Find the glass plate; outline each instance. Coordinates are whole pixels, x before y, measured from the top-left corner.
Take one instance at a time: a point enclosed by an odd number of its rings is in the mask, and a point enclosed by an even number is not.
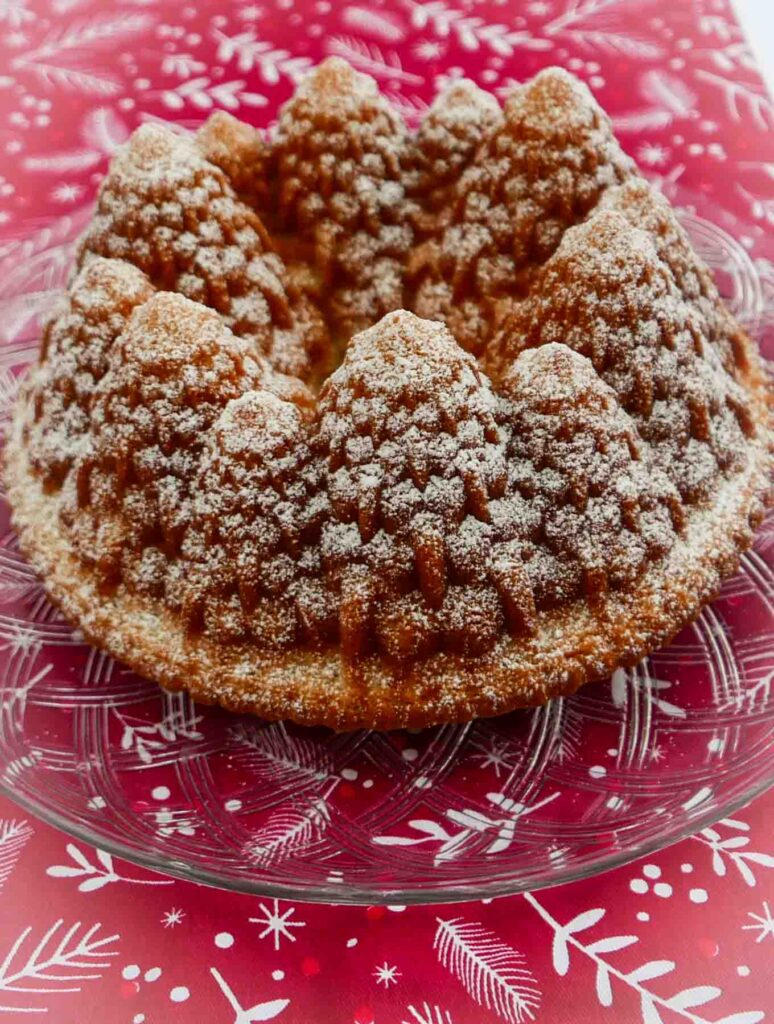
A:
[[[82,642],[53,609],[19,554],[3,507],[0,554],[0,787],[27,809],[69,833],[113,853],[175,876],[249,892],[332,902],[435,902],[518,892],[593,874],[669,843],[718,819],[774,782],[774,637],[772,633],[774,518],[760,530],[755,548],[715,603],[669,647],[631,669],[537,710],[418,732],[334,734],[234,715],[161,691]],[[6,408],[13,396],[17,370],[36,356],[39,315],[66,278],[73,241],[89,213],[85,210],[11,246],[0,266],[0,391]],[[677,194],[683,221],[738,317],[762,340],[771,321],[762,262],[755,266],[739,242],[746,228],[714,208],[711,222],[698,215],[694,197]]]

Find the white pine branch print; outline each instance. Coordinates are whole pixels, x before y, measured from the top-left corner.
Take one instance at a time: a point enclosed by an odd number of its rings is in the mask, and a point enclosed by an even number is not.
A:
[[[676,966],[674,961],[663,959],[646,961],[633,969],[626,971],[610,963],[608,955],[639,943],[639,936],[623,934],[606,936],[588,941],[579,935],[600,923],[606,915],[606,909],[595,908],[582,912],[562,926],[531,893],[525,893],[523,897],[553,932],[552,955],[554,969],[561,978],[568,974],[571,964],[571,951],[583,956],[596,967],[596,993],[600,1005],[606,1008],[612,1006],[614,996],[612,981],[616,981],[637,995],[643,1024],[663,1024],[662,1011],[669,1011],[691,1024],[758,1024],[766,1015],[761,1011],[742,1011],[711,1020],[693,1010],[714,1000],[722,994],[722,989],[712,985],[699,985],[680,990],[669,998],[655,994],[647,983],[672,973]]]
[[[24,847],[33,834],[33,829],[26,821],[6,820],[0,819],[0,892],[10,875]]]
[[[540,996],[534,977],[527,967],[523,955],[503,942],[480,924],[459,919],[444,920],[439,918],[434,944],[439,960],[462,984],[471,997],[481,1006],[496,1013],[510,1024],[521,1024],[534,1019],[540,1003]]]
[[[252,769],[264,772],[271,776],[274,786],[292,782],[296,784],[330,781],[335,784],[339,777],[332,777],[330,764],[314,742],[293,736],[287,732],[282,722],[267,726],[258,726],[251,724],[241,724],[233,729],[231,734],[236,743],[234,752],[250,758]]]
[[[81,991],[83,981],[98,979],[104,970],[111,966],[110,958],[117,955],[117,950],[106,949],[120,937],[116,934],[98,938],[102,924],[97,923],[86,929],[79,920],[68,928],[64,928],[64,920],[59,918],[33,947],[29,940],[33,930],[31,926],[24,929],[13,943],[0,966],[0,998],[4,994],[40,995],[50,993],[68,993]],[[0,1006],[0,1012],[46,1012],[47,1007],[29,1004],[22,1007]]]
[[[399,112],[410,129],[416,129],[429,108],[429,104],[419,96],[411,95],[404,96],[403,94],[387,90],[384,93],[385,97],[395,109]]]
[[[354,31],[379,39],[385,42],[396,43],[400,42],[404,39],[406,34],[404,26],[392,12],[382,12],[362,6],[348,5],[342,13],[341,18],[343,24]]]
[[[544,31],[550,37],[563,33],[580,47],[613,56],[618,55],[636,59],[654,59],[664,55],[664,49],[659,45],[631,34],[623,25],[605,19],[614,0],[587,0],[587,2],[571,2],[565,12],[545,26]],[[593,18],[593,23],[588,23],[588,18]]]
[[[565,11],[546,25],[545,30],[552,34],[574,26],[580,21],[593,14],[597,15],[620,2],[620,0],[568,0]]]
[[[767,96],[742,83],[726,79],[721,76],[699,68],[696,72],[696,77],[718,87],[723,94],[727,109],[732,118],[739,123],[746,113],[750,116],[756,128],[762,131],[770,130],[774,124],[774,106]]]
[[[70,62],[77,58],[79,52],[86,51],[90,53],[107,44],[115,45],[119,41],[141,33],[149,27],[153,20],[148,14],[124,13],[113,16],[100,16],[84,21],[75,21],[66,25],[63,31],[49,36],[37,48],[19,55],[12,61],[12,67],[17,70],[25,70],[34,74],[46,85],[104,97],[116,95],[120,90],[120,84],[109,72],[93,70],[93,56],[88,61],[89,67],[73,67]]]
[[[380,79],[386,79],[419,86],[424,82],[421,76],[404,70],[399,56],[395,51],[385,52],[378,46],[350,36],[331,36],[326,42],[326,51],[330,54],[343,58],[355,67]]]
[[[671,74],[660,69],[654,69],[643,74],[640,85],[643,97],[649,104],[667,111],[675,117],[684,118],[689,117],[697,108],[697,96],[682,80]]]
[[[427,1002],[423,1002],[422,1007],[418,1008],[411,1004],[407,1007],[407,1011],[411,1017],[411,1021],[403,1019],[402,1024],[454,1024],[450,1012],[443,1010],[440,1006],[436,1005],[430,1006]]]
[[[280,811],[270,817],[265,824],[249,843],[246,852],[264,865],[277,862],[303,850],[319,838],[326,828],[330,819],[328,808],[325,800],[317,799],[306,810],[290,811]]]
[[[278,83],[283,75],[295,83],[299,82],[312,66],[311,58],[294,56],[287,50],[274,48],[272,43],[257,38],[253,30],[248,29],[234,36],[230,36],[215,27],[212,34],[218,45],[217,60],[227,63],[236,59],[238,69],[242,74],[257,68],[265,82],[272,85]]]
[[[581,47],[612,56],[618,55],[636,59],[654,59],[663,55],[663,49],[656,44],[636,37],[630,36],[621,31],[584,29],[575,29],[567,32],[571,39]]]

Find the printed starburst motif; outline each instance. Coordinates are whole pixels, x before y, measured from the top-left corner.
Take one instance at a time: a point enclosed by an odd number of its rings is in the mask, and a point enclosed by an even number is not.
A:
[[[172,908],[163,914],[161,920],[165,929],[168,928],[174,927],[182,923],[183,918],[186,916],[184,910],[176,908]]]
[[[7,642],[0,650],[9,652],[9,657],[18,654],[25,655],[31,652],[37,652],[40,646],[40,640],[32,630],[26,630],[18,624],[13,624],[11,635],[5,638]]]
[[[64,204],[71,203],[77,200],[83,194],[83,186],[73,183],[62,183],[53,189],[51,193],[52,198],[57,202]]]
[[[651,747],[649,755],[650,761],[657,763],[663,760],[666,756],[663,748],[660,745],[656,744]]]
[[[654,143],[645,143],[639,147],[637,155],[639,162],[648,166],[660,166],[664,164],[669,155],[669,150],[664,146]]]
[[[474,755],[474,759],[480,761],[482,768],[493,768],[496,778],[500,778],[501,771],[506,772],[514,766],[507,760],[505,756],[509,749],[509,745],[504,741],[496,739],[492,739],[489,747],[478,754]]]
[[[281,939],[286,938],[291,942],[295,942],[296,938],[289,929],[305,927],[305,922],[289,920],[295,913],[295,907],[290,907],[280,914],[279,901],[274,898],[272,909],[262,902],[259,907],[264,916],[260,918],[249,918],[250,922],[265,926],[259,934],[260,938],[272,937],[275,950],[279,950]]]
[[[764,901],[761,915],[750,912],[746,915],[756,923],[741,926],[743,930],[757,931],[759,933],[756,937],[756,943],[762,942],[766,937],[770,936],[774,939],[774,920],[768,902]]]
[[[376,967],[372,975],[377,979],[377,984],[383,985],[388,989],[391,983],[397,985],[397,979],[401,977],[401,973],[396,966],[391,966],[385,961],[383,965]]]
[[[444,54],[446,47],[442,42],[434,40],[420,40],[413,48],[414,54],[418,59],[428,61],[434,60],[440,57]]]

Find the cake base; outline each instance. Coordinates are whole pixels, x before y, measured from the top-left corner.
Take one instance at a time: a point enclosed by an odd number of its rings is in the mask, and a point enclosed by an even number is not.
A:
[[[724,482],[706,509],[693,509],[686,531],[665,559],[649,570],[629,592],[611,593],[596,606],[580,601],[553,611],[541,612],[535,637],[503,638],[483,656],[464,657],[442,652],[414,663],[390,665],[382,656],[345,660],[338,649],[269,651],[247,644],[224,645],[188,631],[181,621],[161,605],[139,597],[121,586],[106,596],[74,553],[59,519],[59,494],[45,493],[38,476],[32,471],[22,437],[27,402],[18,402],[5,457],[5,481],[22,552],[42,579],[48,596],[94,645],[147,678],[171,690],[187,690],[195,700],[275,720],[284,719],[307,725],[325,725],[334,729],[423,727],[504,713],[514,709],[539,705],[552,697],[569,695],[585,682],[603,678],[619,666],[629,666],[667,642],[715,596],[724,578],[732,574],[764,513],[769,454],[765,443],[750,444],[746,468]],[[765,385],[758,379],[750,389],[763,397]],[[765,421],[765,401],[760,401],[759,417]]]

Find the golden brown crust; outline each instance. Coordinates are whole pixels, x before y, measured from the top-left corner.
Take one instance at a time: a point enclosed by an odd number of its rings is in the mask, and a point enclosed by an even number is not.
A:
[[[177,618],[154,601],[131,595],[123,586],[107,597],[99,592],[94,579],[77,560],[20,442],[18,417],[6,455],[5,478],[22,551],[40,575],[50,597],[90,641],[146,677],[170,689],[185,689],[197,700],[274,719],[287,718],[306,725],[325,725],[335,729],[418,727],[499,714],[573,692],[584,682],[606,676],[618,665],[630,665],[669,640],[715,596],[723,579],[734,572],[763,514],[769,454],[761,447],[753,451],[746,471],[723,486],[712,506],[694,517],[685,536],[666,560],[628,592],[614,594],[599,608],[582,602],[542,614],[537,636],[503,640],[483,657],[468,659],[442,654],[397,671],[381,658],[347,662],[337,650],[276,652],[212,643],[205,635],[191,636]]]

